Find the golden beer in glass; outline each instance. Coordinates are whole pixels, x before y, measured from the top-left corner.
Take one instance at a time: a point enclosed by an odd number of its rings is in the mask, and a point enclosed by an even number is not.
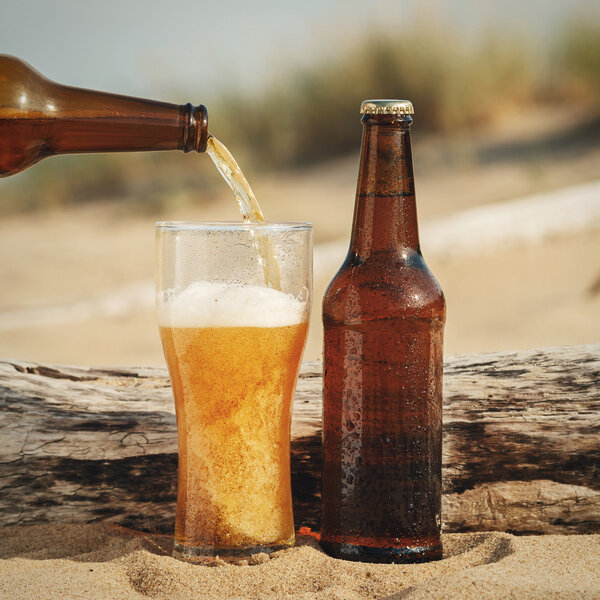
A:
[[[208,557],[243,558],[257,552],[269,552],[290,546],[295,541],[290,482],[290,430],[292,402],[308,326],[311,291],[311,227],[303,223],[269,224],[224,224],[158,223],[157,228],[158,275],[157,280],[157,311],[162,343],[171,378],[176,410],[179,448],[178,485],[174,556],[194,563]],[[280,271],[281,290],[266,287],[263,265],[256,251],[256,236],[270,240]]]

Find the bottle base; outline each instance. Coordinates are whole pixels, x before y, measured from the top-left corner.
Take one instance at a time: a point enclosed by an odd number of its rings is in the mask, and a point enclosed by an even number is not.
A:
[[[269,554],[281,550],[289,548],[294,545],[295,541],[294,536],[288,540],[276,544],[268,545],[260,545],[244,548],[218,548],[210,546],[196,546],[186,545],[176,541],[175,540],[172,555],[176,559],[190,563],[197,564],[206,564],[219,559],[228,562],[236,562],[249,559],[252,555],[263,553]]]
[[[350,561],[374,563],[395,563],[406,564],[427,562],[443,559],[442,542],[432,545],[421,545],[397,547],[376,547],[321,540],[320,545],[325,552],[332,557]]]

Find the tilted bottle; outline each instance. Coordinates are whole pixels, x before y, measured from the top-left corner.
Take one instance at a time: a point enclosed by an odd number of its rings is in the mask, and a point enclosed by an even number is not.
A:
[[[369,562],[415,562],[441,558],[441,476],[443,333],[445,318],[445,301],[441,288],[424,261],[419,244],[409,129],[414,109],[409,101],[375,100],[362,103],[363,137],[351,242],[347,258],[329,286],[323,301],[324,357],[323,458],[321,544],[325,551],[336,557]]]
[[[171,104],[60,85],[47,79],[24,62],[12,56],[0,55],[0,176],[8,176],[19,172],[46,157],[59,154],[102,152],[162,150],[205,151],[208,136],[206,107]]]

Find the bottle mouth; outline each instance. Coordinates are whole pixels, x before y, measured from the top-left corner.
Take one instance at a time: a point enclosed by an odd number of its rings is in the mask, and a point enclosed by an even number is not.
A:
[[[182,107],[183,111],[182,116],[184,124],[181,129],[183,138],[179,147],[186,153],[192,151],[196,151],[200,153],[206,151],[209,134],[208,129],[208,115],[206,106],[201,104],[195,107],[190,102]]]
[[[197,152],[205,152],[207,147],[207,141],[211,134],[208,131],[208,114],[206,106],[200,103],[194,110],[194,116],[199,132],[197,148]]]

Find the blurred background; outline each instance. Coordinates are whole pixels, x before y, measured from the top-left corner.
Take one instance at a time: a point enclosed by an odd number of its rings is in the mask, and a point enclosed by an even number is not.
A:
[[[489,1],[333,0],[222,2],[137,0],[84,3],[73,0],[3,2],[0,30],[1,51],[22,58],[50,78],[61,83],[179,103],[207,104],[210,130],[229,147],[247,175],[268,220],[310,220],[315,226],[315,281],[313,315],[305,360],[321,357],[320,302],[326,286],[345,257],[352,217],[361,131],[358,109],[363,98],[408,98],[414,102],[416,114],[412,133],[422,253],[447,294],[446,354],[516,349],[600,341],[600,5],[582,0]],[[161,219],[218,220],[239,218],[233,197],[207,156],[171,152],[50,158],[18,175],[0,181],[0,357],[86,365],[162,365],[163,361],[153,310],[154,221]]]

